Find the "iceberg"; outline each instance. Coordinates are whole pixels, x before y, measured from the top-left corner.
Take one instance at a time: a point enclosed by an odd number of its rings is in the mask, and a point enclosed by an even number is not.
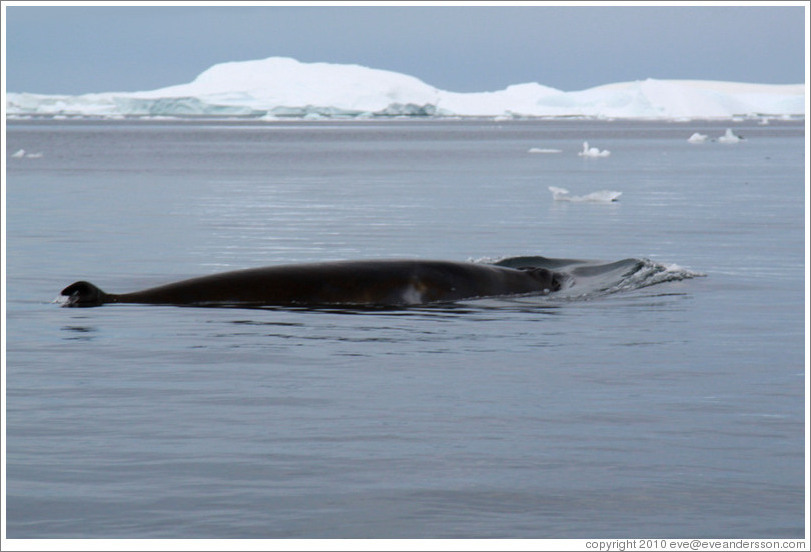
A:
[[[536,83],[517,84],[498,91],[463,93],[441,90],[409,75],[351,64],[307,63],[284,57],[271,57],[266,59],[217,64],[204,71],[191,82],[148,91],[94,93],[73,96],[7,92],[6,99],[6,117],[207,117],[268,119],[291,118],[460,117],[487,117],[503,120],[525,117],[570,117],[683,120],[698,119],[730,119],[742,117],[805,117],[805,86],[738,83],[733,82],[647,79],[642,81],[608,84],[580,91],[566,92]]]

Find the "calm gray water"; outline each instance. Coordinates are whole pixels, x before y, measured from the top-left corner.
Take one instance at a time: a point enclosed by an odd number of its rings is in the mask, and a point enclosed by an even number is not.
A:
[[[801,121],[653,123],[566,121],[409,121],[250,123],[10,122],[6,149],[43,155],[7,159],[7,502],[9,538],[419,538],[804,537],[804,141]],[[473,301],[439,307],[359,312],[294,309],[218,309],[117,305],[69,310],[53,303],[63,286],[84,278],[113,293],[219,271],[284,263],[363,258],[495,259],[520,255],[611,261],[634,257],[707,275],[583,297]],[[548,186],[567,188],[575,196],[602,190],[622,191],[618,203],[554,202]],[[693,131],[719,137],[729,125],[747,139],[736,144],[686,142]],[[612,155],[594,160],[576,156],[584,140]],[[528,154],[530,148],[561,149],[560,153]]]

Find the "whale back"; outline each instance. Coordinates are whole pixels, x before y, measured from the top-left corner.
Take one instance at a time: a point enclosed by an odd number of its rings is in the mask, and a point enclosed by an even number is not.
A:
[[[456,301],[466,299],[532,293],[547,293],[561,289],[556,274],[544,268],[530,267],[515,268],[473,263],[440,261],[388,260],[343,261],[246,269],[193,278],[126,294],[108,294],[88,282],[76,282],[61,292],[68,297],[66,306],[86,307],[110,303],[131,303],[209,306],[336,305],[402,306]]]

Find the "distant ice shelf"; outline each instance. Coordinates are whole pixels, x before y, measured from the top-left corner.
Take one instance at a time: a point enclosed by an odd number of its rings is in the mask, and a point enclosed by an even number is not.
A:
[[[192,82],[149,91],[96,93],[72,96],[9,92],[6,96],[6,117],[86,117],[109,118],[134,117],[199,117],[272,119],[364,119],[386,117],[489,117],[501,120],[528,117],[564,117],[679,120],[783,117],[805,117],[805,85],[782,85],[686,80],[646,80],[609,84],[581,91],[566,92],[535,83],[516,84],[494,92],[460,93],[441,90],[408,75],[356,65],[320,63],[303,63],[291,58],[273,57],[267,59],[217,64],[202,73]]]

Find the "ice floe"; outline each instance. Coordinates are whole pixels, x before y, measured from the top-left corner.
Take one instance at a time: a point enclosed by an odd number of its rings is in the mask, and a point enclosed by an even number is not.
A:
[[[717,141],[721,143],[736,143],[742,141],[743,137],[734,133],[730,128],[727,128],[724,135],[718,138]]]
[[[39,158],[43,157],[43,152],[32,153],[28,153],[23,149],[21,149],[10,155],[11,158]]]
[[[611,152],[607,150],[601,150],[595,147],[589,147],[589,142],[583,142],[583,147],[582,151],[578,152],[578,155],[584,157],[592,158],[607,157],[611,155]]]
[[[609,203],[617,201],[623,192],[608,190],[603,190],[594,192],[581,196],[572,196],[568,189],[552,186],[547,187],[552,192],[553,200],[557,201],[578,202]]]

